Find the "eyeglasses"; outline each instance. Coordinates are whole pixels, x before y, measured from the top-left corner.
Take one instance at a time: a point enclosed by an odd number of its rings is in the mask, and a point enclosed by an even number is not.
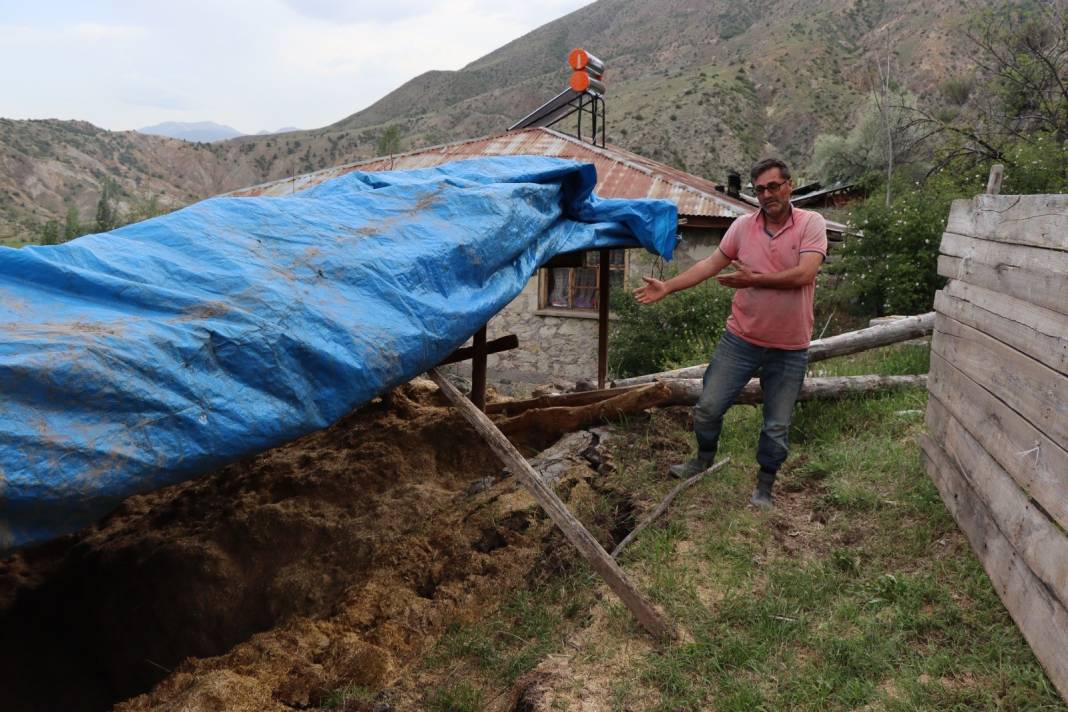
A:
[[[758,195],[762,194],[766,192],[773,193],[777,192],[786,182],[772,182],[765,185],[754,185],[753,188],[754,192]]]

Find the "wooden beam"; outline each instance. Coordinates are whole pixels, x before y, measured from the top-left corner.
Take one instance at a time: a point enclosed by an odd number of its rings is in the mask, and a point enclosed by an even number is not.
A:
[[[1068,249],[1068,194],[1041,194],[1037,195],[980,195],[970,200],[964,199],[954,201],[949,214],[946,232],[996,241],[1064,251]]]
[[[658,383],[629,389],[610,398],[586,405],[571,407],[554,407],[526,410],[513,417],[498,421],[497,425],[504,433],[515,436],[526,442],[543,442],[547,439],[556,438],[561,434],[619,418],[624,414],[635,413],[667,403],[671,398],[671,391],[668,386]]]
[[[935,312],[930,312],[925,314],[907,317],[899,320],[813,341],[809,348],[809,364],[839,356],[847,355],[931,334],[934,326]],[[615,387],[634,385],[670,378],[700,378],[709,364],[705,364],[617,380],[611,383]]]
[[[1068,249],[1047,249],[976,238],[945,232],[940,247],[941,255],[938,260],[938,273],[943,276],[973,284],[1063,313],[1068,315],[1068,280],[1064,279],[1068,271]]]
[[[494,451],[500,459],[521,482],[579,552],[623,602],[646,630],[657,640],[669,640],[675,637],[673,630],[653,607],[638,591],[615,561],[569,510],[550,487],[546,485],[519,452],[496,427],[488,417],[476,408],[450,383],[435,369],[431,369],[429,376],[438,385],[442,392]]]
[[[487,363],[487,351],[486,346],[487,328],[485,325],[475,333],[473,341],[471,402],[481,411],[485,409],[486,395]]]
[[[486,354],[491,354],[513,349],[518,347],[519,343],[516,335],[507,335],[487,342],[485,345],[485,350]],[[445,365],[474,358],[475,350],[473,346],[460,348],[455,351],[438,365]]]
[[[626,387],[603,389],[542,396],[535,398],[523,400],[488,404],[485,412],[496,415],[513,416],[528,410],[552,407],[569,407],[580,406],[603,401],[635,389],[641,387],[640,385]]]
[[[580,251],[559,254],[549,259],[546,263],[541,266],[544,268],[574,268],[584,266],[584,252]]]
[[[610,401],[622,395],[636,392],[666,394],[661,401],[653,404],[661,406],[680,405],[693,405],[702,391],[702,380],[691,378],[673,378],[654,382],[667,391],[640,391],[654,385],[649,383],[583,392],[544,396],[529,400],[490,404],[486,410],[492,414],[499,414],[511,417],[536,409],[576,408]],[[828,399],[849,395],[867,393],[888,389],[927,386],[927,375],[884,376],[878,375],[830,377],[806,377],[798,397],[798,401]],[[739,404],[756,404],[762,402],[762,392],[758,379],[751,379],[743,389],[734,403]]]
[[[999,195],[1004,173],[1004,164],[993,164],[990,170],[986,190],[986,194],[991,195]]]
[[[1068,641],[1068,613],[1060,602],[1026,565],[998,527],[993,515],[971,486],[964,474],[940,446],[927,435],[919,435],[926,470],[936,485],[945,505],[967,537],[973,550],[985,569],[995,590],[1062,697],[1068,700],[1068,657],[1064,654]]]
[[[608,351],[610,281],[610,249],[601,249],[599,253],[598,312],[598,388],[605,388],[607,373]]]
[[[1041,580],[1063,605],[1068,599],[1068,538],[1042,508],[1034,507],[1029,497],[950,411],[935,398],[929,404],[927,423],[931,426],[930,437],[941,444],[944,451],[959,467],[974,491],[982,500],[1000,530],[1012,546],[1024,559],[1029,569]]]
[[[1068,377],[1051,369],[1029,356],[976,329],[972,328],[939,313],[931,351],[937,354],[994,395],[1006,406],[1012,409],[1054,442],[1068,443]]]
[[[1068,450],[1053,441],[975,381],[933,351],[929,379],[928,421],[940,417],[934,404],[940,404],[954,415],[1027,493],[1068,532]],[[933,433],[937,425],[931,423]]]
[[[936,294],[935,305],[938,312],[968,326],[975,328],[1028,355],[1060,373],[1068,375],[1068,316],[988,289],[954,280]]]
[[[619,543],[610,554],[617,558],[624,548],[645,529],[658,519],[667,509],[677,496],[696,483],[705,476],[714,472],[729,464],[731,457],[727,457],[714,465],[690,477],[677,485],[646,518]]]

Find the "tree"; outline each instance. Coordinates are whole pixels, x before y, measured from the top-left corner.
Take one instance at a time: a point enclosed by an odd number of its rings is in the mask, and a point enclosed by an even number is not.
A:
[[[101,191],[101,195],[97,204],[95,228],[97,232],[106,232],[116,227],[117,223],[117,216],[111,206],[111,195],[115,188],[114,182],[111,178],[105,177]]]
[[[913,119],[911,109],[916,103],[914,96],[892,88],[888,98],[877,98],[873,95],[858,108],[852,128],[847,135],[822,134],[817,137],[813,145],[812,172],[826,183],[842,182],[853,183],[867,179],[892,180],[894,167],[901,168],[917,160],[921,147],[917,131],[912,127]]]
[[[51,219],[39,226],[38,230],[39,244],[44,245],[53,245],[61,242],[62,234],[59,222],[55,219]]]
[[[401,135],[399,126],[393,124],[384,129],[378,138],[377,147],[377,152],[379,156],[391,155],[400,152],[401,144]]]
[[[952,165],[959,170],[982,170],[993,161],[1005,162],[1010,170],[1016,150],[1022,143],[1037,148],[1041,141],[1058,145],[1068,141],[1068,0],[1034,0],[1024,3],[1007,4],[980,14],[967,35],[973,46],[974,77],[968,78],[969,88],[950,81],[943,86],[944,105],[916,107],[914,124],[923,134],[941,141],[940,155],[932,170]]]
[[[77,206],[71,205],[68,209],[65,220],[63,235],[63,242],[71,240],[84,234],[80,221],[79,212]]]

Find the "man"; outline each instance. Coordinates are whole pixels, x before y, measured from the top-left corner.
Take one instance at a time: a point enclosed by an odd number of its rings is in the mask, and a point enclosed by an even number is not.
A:
[[[633,292],[640,303],[649,304],[715,276],[720,284],[736,290],[724,333],[704,375],[704,389],[695,408],[694,428],[698,446],[698,456],[683,464],[670,467],[671,474],[686,478],[713,465],[724,415],[748,380],[758,373],[763,391],[763,425],[757,449],[758,482],[749,502],[762,510],[772,506],[772,490],[778,470],[788,454],[788,431],[796,399],[804,379],[813,324],[813,302],[815,279],[827,251],[826,223],[820,214],[790,206],[792,188],[788,166],[778,159],[764,159],[753,166],[750,175],[761,210],[734,221],[714,253],[666,282],[643,276],[644,285]],[[733,266],[735,271],[719,275],[726,266]]]

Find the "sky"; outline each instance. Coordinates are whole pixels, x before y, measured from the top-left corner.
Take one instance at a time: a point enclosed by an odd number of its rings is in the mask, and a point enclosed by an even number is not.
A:
[[[166,121],[214,121],[247,133],[290,127],[306,129],[329,125],[369,105],[406,81],[428,70],[455,70],[543,24],[589,4],[592,0],[351,0],[185,0],[179,3],[150,0],[0,0],[0,117],[15,119],[43,118],[82,119],[109,130],[137,129]]]

